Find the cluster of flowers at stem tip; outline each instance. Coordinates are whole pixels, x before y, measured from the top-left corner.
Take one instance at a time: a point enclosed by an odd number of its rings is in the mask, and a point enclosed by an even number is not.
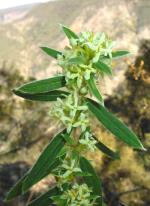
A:
[[[89,128],[90,126],[88,108],[85,101],[85,97],[89,92],[89,88],[87,82],[93,74],[96,79],[99,75],[103,75],[103,72],[98,71],[93,65],[100,59],[108,65],[112,64],[111,63],[112,53],[112,49],[115,43],[104,34],[106,33],[99,33],[95,35],[93,32],[84,32],[79,35],[79,38],[70,38],[70,46],[65,47],[65,48],[61,55],[58,55],[58,64],[62,67],[66,82],[66,87],[69,94],[63,99],[58,98],[57,101],[51,111],[51,115],[61,121],[66,128],[69,135],[72,140],[71,144],[66,146],[66,156],[62,162],[62,165],[56,169],[55,174],[57,178],[59,187],[63,190],[62,185],[69,182],[73,184],[72,188],[68,189],[62,194],[61,198],[62,202],[66,198],[67,205],[71,206],[80,205],[86,206],[90,206],[94,205],[95,197],[91,200],[90,198],[91,190],[86,184],[78,185],[75,180],[76,176],[83,172],[80,170],[77,152],[78,153],[85,151],[95,151],[97,142],[92,136],[92,134]],[[80,131],[80,135],[75,134],[73,131],[77,129]],[[54,198],[59,206],[58,201],[56,197]],[[72,157],[75,156],[76,158]]]

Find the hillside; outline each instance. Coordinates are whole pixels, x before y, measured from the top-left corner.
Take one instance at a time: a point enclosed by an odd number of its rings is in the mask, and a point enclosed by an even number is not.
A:
[[[6,23],[10,22],[9,23],[19,19],[21,19],[36,5],[38,4],[28,4],[30,5],[26,5],[14,7],[6,9],[0,9],[0,23]]]
[[[101,0],[62,0],[60,1],[55,1],[35,6],[21,19],[0,26],[0,61],[7,61],[13,64],[26,75],[34,75],[42,71],[40,75],[45,75],[51,71],[52,74],[56,69],[49,70],[51,60],[40,51],[39,46],[47,45],[53,47],[59,48],[61,49],[66,41],[60,31],[59,23],[61,23],[72,27],[77,32],[88,29],[95,31],[104,31],[119,42],[119,47],[128,48],[135,53],[137,52],[137,45],[140,35],[143,35],[144,31],[148,37],[149,33],[143,27],[148,25],[148,19],[143,17],[148,14],[148,11],[144,13],[140,12],[140,15],[138,12],[143,5],[149,2],[144,0],[141,6],[141,1],[135,3],[135,1],[127,1],[125,4],[124,1],[116,0],[107,1]],[[52,68],[56,65],[52,64]],[[142,26],[141,23],[141,18],[142,20]],[[118,9],[116,10],[116,5]]]

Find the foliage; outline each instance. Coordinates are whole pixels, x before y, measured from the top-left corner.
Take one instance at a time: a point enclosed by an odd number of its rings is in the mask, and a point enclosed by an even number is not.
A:
[[[31,187],[50,173],[55,176],[57,183],[48,196],[47,193],[43,195],[37,200],[33,200],[29,205],[37,205],[41,200],[41,206],[46,206],[52,203],[59,206],[73,206],[77,205],[88,206],[96,205],[101,206],[104,204],[102,194],[102,184],[93,167],[90,161],[85,158],[85,152],[90,150],[92,152],[98,149],[110,156],[114,159],[118,159],[118,154],[108,148],[93,135],[88,115],[93,114],[99,120],[102,125],[118,138],[133,148],[143,150],[145,149],[136,135],[125,125],[105,108],[103,98],[101,92],[97,89],[96,82],[97,79],[106,75],[112,75],[111,63],[113,59],[130,54],[126,51],[112,51],[115,43],[104,33],[99,33],[95,35],[93,32],[84,32],[78,35],[63,25],[62,28],[69,40],[70,46],[65,47],[64,51],[60,52],[50,48],[42,47],[41,49],[49,55],[57,59],[58,63],[63,69],[63,75],[54,77],[43,80],[35,81],[24,85],[14,90],[14,93],[26,99],[38,101],[56,101],[50,113],[54,117],[59,120],[64,125],[65,129],[55,136],[40,156],[35,164],[19,182],[8,192],[7,201],[26,192]],[[93,95],[98,101],[88,98],[88,94]],[[66,87],[64,91],[58,89]]]

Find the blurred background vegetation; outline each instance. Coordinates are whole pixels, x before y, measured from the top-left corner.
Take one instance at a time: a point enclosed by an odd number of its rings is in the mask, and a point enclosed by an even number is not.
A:
[[[110,159],[99,152],[92,154],[87,154],[89,158],[93,158],[98,173],[102,179],[104,190],[104,196],[109,206],[119,206],[123,205],[136,206],[146,206],[150,205],[150,100],[150,0],[58,0],[42,4],[33,4],[4,10],[0,10],[0,206],[22,206],[34,197],[54,184],[54,179],[50,176],[33,187],[31,191],[22,198],[19,198],[10,203],[4,203],[3,200],[8,189],[19,179],[38,157],[43,148],[50,140],[55,132],[61,128],[61,125],[50,118],[49,113],[51,103],[44,103],[26,101],[12,94],[12,89],[23,83],[33,80],[51,76],[61,71],[54,60],[42,53],[39,46],[47,46],[56,48],[61,50],[67,42],[60,30],[59,23],[65,24],[77,32],[85,30],[91,30],[95,32],[99,32],[104,31],[116,41],[117,48],[130,50],[133,55],[113,63],[114,71],[114,76],[100,81],[100,86],[105,98],[106,106],[136,132],[147,149],[147,152],[138,152],[131,149],[115,138],[100,125],[96,120],[92,118],[93,130],[101,140],[113,149],[120,152],[121,159],[116,161]]]

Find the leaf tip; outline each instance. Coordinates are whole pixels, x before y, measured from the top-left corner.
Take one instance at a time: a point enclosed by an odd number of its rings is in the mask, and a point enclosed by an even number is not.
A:
[[[135,148],[136,150],[140,150],[146,152],[147,150],[140,141],[139,139],[139,145],[136,147]]]
[[[12,89],[12,92],[15,94],[17,94],[18,89],[17,91],[17,89]]]
[[[141,150],[146,152],[147,150],[142,144]]]
[[[65,31],[63,30],[67,29],[67,27],[61,23],[59,23],[59,25],[62,31]]]
[[[42,46],[38,47],[43,51],[45,51],[45,48],[47,47]]]
[[[14,198],[14,196],[12,194],[12,188],[6,195],[3,201],[6,202],[7,202]]]

